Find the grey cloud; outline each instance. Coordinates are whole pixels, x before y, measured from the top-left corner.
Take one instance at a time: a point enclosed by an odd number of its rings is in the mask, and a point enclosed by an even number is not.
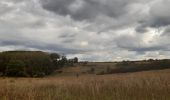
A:
[[[73,43],[75,40],[76,34],[74,33],[59,33],[62,34],[57,37],[60,38],[61,38],[63,43]]]
[[[51,11],[61,14],[65,15],[69,13],[69,11],[67,7],[73,2],[76,0],[41,0],[40,2],[42,3],[44,8],[50,11]]]
[[[12,41],[8,40],[10,41],[0,41],[0,45],[3,46],[16,45],[20,44],[18,43],[20,42]]]
[[[22,23],[24,26],[25,24],[28,29],[28,27],[31,28],[35,28],[33,29],[37,28],[35,29],[39,28],[44,27],[47,25],[45,21],[41,19],[39,20],[34,20],[36,21]]]
[[[170,25],[170,5],[169,7],[170,3],[170,0],[160,0],[156,2],[150,7],[150,8],[148,16],[142,19],[141,18],[139,22],[142,28],[142,26],[145,26],[141,29],[144,30],[148,27],[156,28],[163,27]],[[136,30],[138,31],[138,27]]]
[[[161,36],[165,36],[169,37],[170,35],[170,26],[167,26],[164,30]]]
[[[135,24],[137,20],[142,16],[144,15],[140,14],[140,10],[132,13],[128,11],[132,10],[131,9],[130,7],[134,5],[132,4],[143,4],[148,1],[144,0],[41,0],[42,7],[48,11],[50,11],[58,15],[67,16],[69,16],[76,21],[86,21],[90,24],[89,25],[84,27],[85,30],[91,31],[95,31],[99,33],[106,32],[115,29],[125,28],[130,27]],[[143,32],[147,31],[148,30],[144,28],[146,27],[140,27],[136,29],[136,31]],[[133,11],[135,9],[134,7]]]
[[[7,4],[1,3],[0,4],[0,15],[8,13],[13,10],[13,7],[9,7]]]
[[[139,27],[138,25],[135,29],[135,31],[140,33],[144,33],[148,31],[146,27],[141,25]]]
[[[140,41],[141,43],[141,39],[135,36],[123,35],[124,36],[120,36],[115,39],[115,41],[118,47],[122,48],[131,49],[135,48],[139,48],[141,44]]]
[[[53,12],[57,14],[60,14],[66,16],[66,15],[70,15],[73,19],[78,20],[87,20],[94,19],[99,16],[102,15],[104,15],[115,18],[126,13],[126,8],[127,6],[132,0],[99,0],[44,0],[44,1],[42,0],[42,4],[43,8]]]
[[[80,59],[84,60],[99,61],[105,61],[115,59],[121,60],[124,59],[141,59],[147,55],[147,52],[154,52],[161,51],[161,53],[165,55],[164,52],[169,56],[168,50],[170,50],[169,38],[170,28],[169,29],[170,21],[170,14],[169,10],[170,0],[103,0],[0,0],[0,51],[5,50],[4,48],[11,47],[11,50],[18,49],[21,47],[25,49],[29,49],[29,48],[37,50],[50,51],[62,53],[74,56],[75,55],[79,55]],[[164,31],[161,36],[159,33],[153,33],[155,29],[160,27],[163,27],[161,32]],[[9,7],[1,1],[8,3],[15,4]],[[144,34],[137,34],[142,33]]]
[[[26,1],[24,0],[5,0],[4,1],[16,3]],[[3,0],[2,0],[2,1],[3,1]]]
[[[161,50],[165,51],[169,49],[169,48],[168,44],[159,43],[153,44],[148,44],[144,43],[142,39],[138,37],[141,37],[139,36],[134,36],[124,35],[126,36],[121,36],[119,37],[115,40],[118,47],[121,48],[126,49],[124,50],[134,51],[140,54],[148,51],[156,51]]]
[[[58,37],[63,38],[68,38],[66,37],[72,38],[76,36],[76,34],[68,33],[60,33],[62,34]]]
[[[150,21],[151,19],[150,25],[154,27],[156,27],[165,26],[170,24],[170,10],[169,12],[170,7],[169,4],[170,6],[170,1],[168,0],[163,0],[159,2],[152,6],[150,11],[151,17]]]
[[[72,38],[64,40],[61,42],[65,43],[69,43],[69,44],[74,42],[76,40]]]
[[[67,54],[74,54],[82,52],[86,52],[85,50],[77,49],[73,48],[65,47],[64,46],[59,44],[55,44],[40,42],[35,41],[31,40],[33,41],[27,39],[27,40],[18,41],[12,40],[8,40],[0,41],[0,45],[3,46],[17,46],[15,47],[20,46],[25,48],[29,48],[41,50],[47,51],[46,50],[60,53]]]
[[[151,51],[155,51],[168,49],[166,47],[160,46],[150,46],[148,47],[137,47],[129,48],[130,51],[142,52]]]

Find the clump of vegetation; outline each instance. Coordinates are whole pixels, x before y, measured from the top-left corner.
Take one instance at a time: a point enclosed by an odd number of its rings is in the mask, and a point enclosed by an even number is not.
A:
[[[102,75],[106,74],[105,71],[100,71],[95,74],[97,75]]]
[[[25,68],[25,63],[19,60],[13,60],[9,61],[9,62],[7,66],[6,71],[6,73],[5,71],[6,76],[21,77],[23,77],[27,76],[27,74]]]
[[[28,76],[33,77],[42,77],[50,74],[57,69],[64,67],[67,65],[76,63],[78,62],[78,58],[71,59],[71,60],[66,58],[66,56],[60,56],[59,54],[55,53],[49,53],[38,51],[6,51],[8,52],[4,52],[0,53],[0,70],[1,76],[19,77],[24,77]]]
[[[92,67],[92,69],[91,67],[89,71],[88,69],[88,73],[90,74],[94,74],[95,72],[95,68]]]

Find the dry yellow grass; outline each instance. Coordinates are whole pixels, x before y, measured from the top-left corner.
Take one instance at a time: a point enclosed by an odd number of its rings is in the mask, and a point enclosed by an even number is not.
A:
[[[90,75],[80,76],[78,79],[74,76],[53,77],[41,78],[1,78],[0,81],[0,100],[170,100],[170,70],[163,70],[159,71],[153,71],[124,74],[106,75],[100,76]]]

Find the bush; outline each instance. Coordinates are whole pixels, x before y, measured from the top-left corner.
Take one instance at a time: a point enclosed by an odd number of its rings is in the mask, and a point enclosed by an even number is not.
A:
[[[96,75],[102,75],[107,74],[103,71],[99,71],[101,72],[96,73]]]
[[[95,68],[92,67],[88,72],[90,74],[94,74],[95,72]]]
[[[35,77],[45,77],[45,73],[41,72],[37,72],[32,76]]]
[[[25,69],[25,63],[19,60],[11,60],[8,64],[6,70],[6,74],[5,72],[6,76],[17,77],[23,77],[27,76]]]
[[[3,74],[4,73],[0,72],[0,76],[3,76]]]

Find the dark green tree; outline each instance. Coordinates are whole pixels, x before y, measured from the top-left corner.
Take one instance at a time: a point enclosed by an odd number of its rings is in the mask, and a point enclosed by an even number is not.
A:
[[[6,74],[5,72],[6,76],[17,77],[23,77],[27,76],[25,69],[25,63],[23,61],[19,60],[10,60],[8,64],[7,65],[6,70]]]
[[[68,62],[67,58],[65,57],[67,56],[62,56],[60,61],[59,59],[58,65],[61,67],[65,66]]]
[[[52,60],[59,60],[60,59],[60,55],[56,53],[51,53],[50,56]]]
[[[78,63],[78,58],[76,56],[74,59],[74,63]]]

